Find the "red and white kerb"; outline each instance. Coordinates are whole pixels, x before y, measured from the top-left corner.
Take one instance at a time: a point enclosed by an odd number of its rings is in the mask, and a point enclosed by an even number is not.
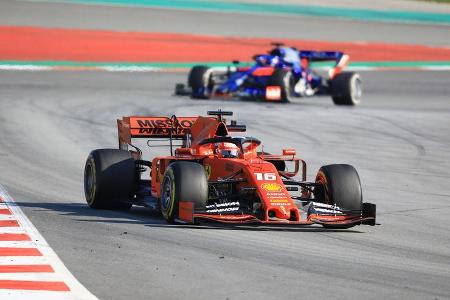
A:
[[[17,300],[15,299],[50,300],[57,299],[61,300],[82,299],[98,299],[92,294],[74,278],[55,253],[2,186],[0,184],[0,299]]]

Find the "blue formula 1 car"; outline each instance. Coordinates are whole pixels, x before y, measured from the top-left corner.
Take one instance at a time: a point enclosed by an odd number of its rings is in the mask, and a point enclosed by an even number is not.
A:
[[[189,95],[194,99],[207,99],[220,96],[262,100],[276,102],[288,102],[297,97],[305,97],[317,95],[330,95],[336,105],[359,105],[362,94],[362,82],[359,74],[351,72],[342,72],[350,57],[342,52],[332,51],[320,51],[300,50],[290,47],[285,47],[279,43],[272,43],[275,47],[267,54],[253,56],[255,63],[251,66],[243,67],[235,60],[231,66],[225,67],[210,67],[202,65],[194,66],[190,71],[188,78],[188,88],[183,84],[177,84],[175,88],[175,95]],[[319,61],[335,61],[334,66],[328,70],[328,77],[324,78],[310,67],[310,63]]]

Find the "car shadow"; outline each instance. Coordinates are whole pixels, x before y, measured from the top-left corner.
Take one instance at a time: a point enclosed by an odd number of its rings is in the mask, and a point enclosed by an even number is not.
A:
[[[234,224],[222,223],[211,221],[202,221],[197,224],[169,224],[163,218],[160,212],[141,207],[134,206],[128,211],[109,210],[93,209],[82,203],[54,203],[32,202],[23,202],[17,201],[17,203],[25,212],[29,209],[36,211],[53,211],[63,216],[69,217],[73,220],[83,222],[121,224],[135,224],[149,227],[158,228],[188,229],[195,230],[222,230],[267,231],[300,232],[330,232],[353,233],[364,233],[355,229],[337,229],[325,228],[319,225],[314,225],[262,224]]]

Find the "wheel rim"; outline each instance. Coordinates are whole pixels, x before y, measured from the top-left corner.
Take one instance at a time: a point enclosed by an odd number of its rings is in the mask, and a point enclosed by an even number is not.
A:
[[[163,194],[161,200],[161,206],[164,211],[167,211],[170,205],[172,198],[172,190],[173,188],[172,181],[169,176],[164,179],[163,190]]]
[[[204,97],[209,98],[213,89],[214,85],[212,81],[212,73],[209,69],[203,76],[203,90],[204,88],[203,95]]]
[[[352,91],[352,99],[355,101],[353,102],[359,103],[362,95],[362,83],[360,79],[357,76],[353,82]]]
[[[294,86],[295,84],[294,79],[291,72],[288,72],[284,77],[284,85],[286,96],[287,99],[290,100],[292,99],[294,91]]]
[[[95,175],[94,167],[92,163],[88,163],[86,166],[85,171],[85,180],[84,184],[85,188],[85,193],[88,204],[92,204],[94,196],[96,180]]]

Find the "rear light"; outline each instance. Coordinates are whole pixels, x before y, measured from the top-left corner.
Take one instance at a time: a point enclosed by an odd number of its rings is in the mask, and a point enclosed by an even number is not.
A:
[[[281,99],[281,88],[278,86],[267,86],[266,89],[266,99],[270,101],[280,101]]]

